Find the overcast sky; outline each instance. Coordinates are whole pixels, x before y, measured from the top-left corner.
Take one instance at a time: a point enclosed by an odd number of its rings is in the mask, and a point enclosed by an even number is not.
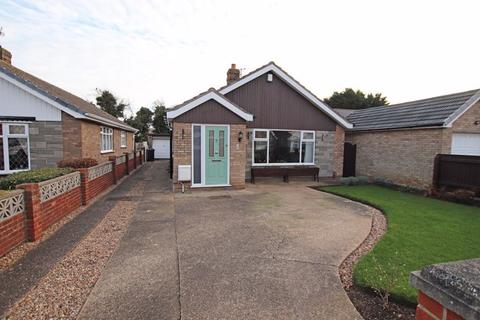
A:
[[[0,25],[4,28],[5,36],[0,39],[0,44],[12,52],[14,65],[93,102],[96,88],[108,89],[130,102],[134,109],[150,105],[154,100],[161,99],[169,106],[173,106],[211,87],[217,88],[225,84],[226,72],[231,63],[235,63],[246,73],[273,60],[319,97],[323,98],[346,87],[350,87],[368,92],[380,92],[387,96],[391,103],[480,88],[480,1],[357,1],[264,1],[258,0],[212,1],[177,0],[171,1],[20,1],[0,0]]]

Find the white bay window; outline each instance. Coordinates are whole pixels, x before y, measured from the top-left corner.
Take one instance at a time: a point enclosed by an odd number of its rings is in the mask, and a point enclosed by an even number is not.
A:
[[[19,171],[30,170],[30,152],[29,147],[28,124],[18,123],[0,123],[0,174],[5,173],[11,173]]]
[[[252,163],[254,165],[314,165],[315,141],[315,131],[309,131],[282,130],[262,129],[255,129],[253,133],[253,139],[252,152],[253,156]]]

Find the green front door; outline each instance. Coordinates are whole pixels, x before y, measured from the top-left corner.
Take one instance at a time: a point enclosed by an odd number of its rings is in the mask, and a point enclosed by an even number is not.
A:
[[[206,126],[205,131],[205,153],[206,157],[205,162],[205,185],[224,185],[228,183],[228,126]]]

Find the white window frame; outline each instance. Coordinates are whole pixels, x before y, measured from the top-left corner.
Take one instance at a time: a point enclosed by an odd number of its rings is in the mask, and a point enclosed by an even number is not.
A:
[[[109,127],[101,126],[100,132],[101,142],[100,140],[101,144],[100,146],[102,155],[104,153],[114,152],[114,148],[113,129]],[[111,141],[106,140],[107,144],[104,144],[104,139],[108,139]],[[111,145],[109,147],[108,143],[109,144]]]
[[[11,123],[5,122],[0,122],[0,125],[2,125],[2,134],[0,134],[0,138],[3,142],[3,152],[4,170],[0,170],[0,174],[9,174],[17,172],[26,171],[31,170],[31,158],[29,136],[29,127],[28,123],[19,123],[15,122]],[[10,170],[9,152],[8,139],[10,138],[26,138],[27,140],[28,169],[24,169]],[[17,126],[24,126],[25,130],[24,134],[10,134],[10,125]]]
[[[127,132],[123,130],[121,130],[120,133],[120,147],[123,148],[127,148]]]
[[[315,165],[315,151],[316,147],[315,136],[315,131],[310,130],[278,129],[254,129],[252,135],[252,147],[251,153],[252,157],[251,162],[252,166],[308,166]],[[293,163],[270,163],[269,154],[270,148],[269,139],[270,135],[270,131],[279,131],[300,132],[300,151],[299,162]],[[254,152],[255,150],[255,141],[267,141],[267,163],[254,163],[255,157]],[[313,142],[313,161],[308,163],[301,162],[303,142]],[[256,138],[256,132],[262,132],[262,131],[266,132],[266,138]],[[304,133],[313,133],[313,139],[303,139]]]

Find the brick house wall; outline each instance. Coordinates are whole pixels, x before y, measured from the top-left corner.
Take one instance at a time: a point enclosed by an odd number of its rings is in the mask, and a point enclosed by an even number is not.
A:
[[[62,112],[63,147],[64,155],[64,159],[78,158],[82,158],[82,139],[80,139],[81,135],[81,121],[76,119],[64,112]]]
[[[192,136],[191,123],[181,123],[173,122],[172,152],[173,160],[173,175],[174,189],[179,191],[180,185],[178,182],[178,165],[191,165],[192,161],[191,153],[192,147],[191,142]],[[191,184],[186,184],[184,185],[188,186]]]
[[[127,132],[127,148],[120,148],[120,130],[112,127],[113,133],[114,151],[107,153],[101,153],[101,139],[100,132],[102,125],[93,122],[81,121],[82,149],[82,157],[86,157],[93,158],[101,162],[108,161],[109,156],[117,156],[121,155],[125,152],[132,152],[134,147],[133,142],[133,132]]]
[[[246,151],[247,145],[246,124],[230,124],[230,141],[229,145],[230,149],[230,183],[233,188],[244,188],[245,184]],[[174,189],[178,190],[182,187],[178,182],[178,165],[192,165],[192,156],[191,152],[192,148],[192,123],[187,123],[173,122],[173,143],[172,148],[173,162],[173,175]],[[238,140],[238,136],[240,131],[243,132],[244,137],[240,143]],[[185,187],[189,187],[191,183],[185,183]]]
[[[404,184],[426,189],[431,186],[433,175],[433,167],[435,155],[440,153],[449,154],[451,150],[452,133],[459,132],[480,133],[480,125],[474,125],[475,121],[480,121],[480,101],[472,107],[453,123],[452,128],[408,129],[368,132],[347,132],[346,141],[357,145],[356,176],[382,177],[390,180],[398,184]]]
[[[433,163],[435,155],[442,152],[442,129],[409,129],[405,130],[396,130],[373,132],[351,133],[347,134],[346,141],[351,142],[357,145],[356,162],[356,176],[381,177],[390,180],[398,184],[402,184],[416,186],[422,188],[426,188],[431,184],[433,171]]]
[[[245,188],[245,177],[246,157],[247,139],[246,128],[246,124],[231,124],[230,127],[230,184],[235,188]],[[243,138],[241,142],[238,141],[239,132],[243,132]]]

